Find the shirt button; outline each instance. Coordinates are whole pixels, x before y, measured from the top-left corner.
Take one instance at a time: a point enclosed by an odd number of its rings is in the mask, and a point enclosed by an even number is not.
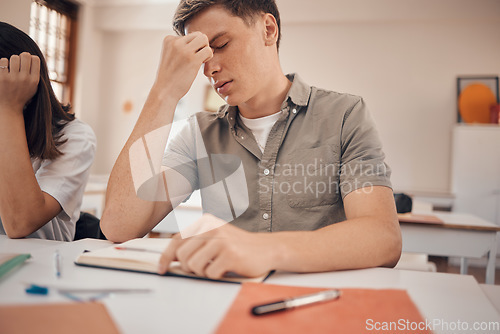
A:
[[[297,109],[295,107],[292,111],[293,114],[296,114],[297,113]]]
[[[264,169],[264,173],[266,176],[270,174],[270,173],[269,169]]]
[[[268,213],[264,213],[262,216],[264,220],[267,220],[269,217]]]

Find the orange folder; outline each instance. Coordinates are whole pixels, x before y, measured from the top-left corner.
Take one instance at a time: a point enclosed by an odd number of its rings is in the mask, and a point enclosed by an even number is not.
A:
[[[118,334],[119,331],[108,312],[104,304],[95,302],[88,302],[84,303],[63,303],[41,304],[15,305],[0,305],[0,333],[17,334],[35,333],[40,334]]]
[[[432,333],[429,327],[425,328],[425,321],[405,290],[385,289],[356,289],[350,288],[340,289],[342,294],[339,299],[260,316],[255,316],[250,313],[253,306],[264,304],[302,295],[328,290],[328,288],[316,288],[274,285],[261,283],[243,283],[240,291],[232,305],[217,329],[216,333],[220,334],[249,333],[284,333],[288,334],[297,333],[303,334],[314,333],[340,333],[344,334],[377,333]]]

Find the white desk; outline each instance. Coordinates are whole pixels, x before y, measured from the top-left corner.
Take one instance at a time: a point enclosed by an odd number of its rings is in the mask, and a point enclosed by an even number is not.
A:
[[[454,256],[462,258],[461,265],[461,274],[467,274],[467,258],[481,258],[487,255],[488,259],[486,271],[486,283],[490,284],[494,284],[495,278],[495,265],[497,250],[497,240],[499,233],[499,226],[472,215],[466,214],[446,212],[433,212],[431,213],[445,222],[441,225],[434,225],[419,223],[400,223],[401,227],[403,242],[403,252],[425,253],[430,255],[445,256]]]
[[[47,296],[39,296],[29,295],[24,292],[24,282],[61,286],[98,287],[148,288],[154,291],[149,293],[123,294],[115,294],[102,300],[120,329],[124,333],[212,333],[225,314],[239,290],[239,285],[117,271],[75,266],[73,262],[77,255],[85,249],[97,249],[108,245],[108,241],[92,240],[87,239],[69,243],[46,242],[46,247],[40,247],[40,240],[10,240],[0,235],[0,250],[5,251],[5,244],[17,251],[31,252],[33,257],[31,261],[0,280],[0,304],[70,302],[59,294],[51,293]],[[500,324],[500,316],[472,276],[397,270],[382,268],[373,269],[313,274],[276,273],[265,282],[277,284],[304,286],[335,287],[384,288],[406,289],[424,317],[430,321],[436,319],[453,323],[458,320],[472,324],[476,322],[494,322]],[[58,279],[54,277],[52,256],[56,248],[63,256],[62,278]],[[440,328],[435,328],[435,333],[451,333]]]
[[[5,253],[19,253],[24,252],[27,250],[30,252],[37,251],[37,250],[65,243],[61,241],[56,241],[37,239],[11,239],[4,235],[0,235],[0,252]]]
[[[493,305],[497,310],[500,314],[500,285],[499,285],[480,284],[480,286],[483,291]]]

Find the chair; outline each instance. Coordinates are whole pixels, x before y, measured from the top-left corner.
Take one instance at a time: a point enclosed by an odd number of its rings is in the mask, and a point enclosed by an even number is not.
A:
[[[413,202],[411,197],[408,195],[404,193],[394,193],[394,197],[396,205],[397,213],[403,213],[412,212],[412,206]]]
[[[100,220],[92,214],[85,212],[81,212],[79,219],[76,223],[75,235],[74,240],[78,240],[86,238],[91,238],[98,239],[107,240],[100,228]]]

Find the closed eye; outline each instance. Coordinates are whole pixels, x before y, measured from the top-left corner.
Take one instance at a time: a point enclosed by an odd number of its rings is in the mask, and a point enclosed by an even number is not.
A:
[[[224,47],[228,45],[229,42],[226,42],[226,43],[220,46],[216,47],[214,47],[214,50],[220,50],[224,48]]]

